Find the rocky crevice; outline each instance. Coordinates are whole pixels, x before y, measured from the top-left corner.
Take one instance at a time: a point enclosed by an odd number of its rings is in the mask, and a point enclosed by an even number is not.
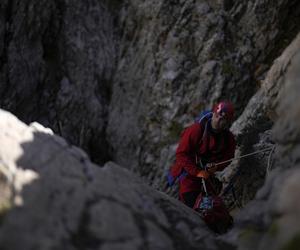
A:
[[[111,84],[116,62],[117,40],[117,10],[113,8],[118,6],[118,1],[111,3],[100,3],[91,1],[87,4],[69,3],[65,1],[41,2],[31,0],[26,2],[11,1],[3,6],[3,12],[10,21],[3,20],[4,28],[1,37],[5,42],[1,51],[2,57],[6,59],[1,68],[1,107],[13,112],[26,122],[37,121],[51,128],[57,133],[68,139],[70,143],[78,145],[88,151],[93,160],[97,162],[104,162],[110,159],[107,141],[105,139],[105,132],[107,120],[107,109],[110,98]]]
[[[0,83],[1,107],[14,113],[27,123],[36,120],[67,139],[68,143],[36,124],[27,127],[8,114],[1,112],[0,149],[1,164],[0,183],[4,196],[0,201],[0,249],[38,248],[43,249],[87,249],[91,248],[154,249],[256,249],[298,247],[299,230],[295,222],[299,220],[298,187],[299,138],[298,110],[299,20],[300,6],[297,1],[280,0],[275,2],[265,0],[235,1],[117,1],[89,1],[85,2],[58,0],[52,2],[31,0],[23,1],[2,1],[0,8]],[[210,107],[217,100],[231,98],[237,107],[236,120],[231,129],[237,137],[238,147],[237,156],[275,145],[272,155],[265,153],[232,163],[229,171],[240,170],[239,176],[235,184],[238,201],[246,207],[237,215],[235,228],[221,239],[216,239],[207,229],[198,215],[175,200],[146,186],[131,173],[111,163],[100,169],[91,163],[87,155],[70,144],[75,144],[86,150],[94,162],[103,163],[110,159],[135,172],[155,188],[174,195],[178,190],[166,190],[164,175],[172,162],[180,132],[191,123],[199,111]],[[232,173],[223,172],[219,176],[228,182]],[[10,181],[3,173],[8,170],[15,177]],[[285,188],[277,188],[280,181]]]
[[[30,0],[26,2],[12,1],[3,3],[2,11],[8,22],[3,20],[3,28],[9,26],[8,30],[2,28],[3,47],[6,52],[2,50],[7,62],[1,68],[2,89],[1,107],[10,110],[27,123],[35,120],[51,128],[70,142],[85,149],[94,161],[100,163],[112,159],[143,176],[150,184],[163,190],[163,174],[173,160],[175,145],[183,128],[192,122],[198,111],[208,108],[219,99],[232,99],[236,106],[238,119],[249,100],[260,87],[273,61],[291,41],[296,35],[298,30],[299,8],[297,1],[278,1],[273,5],[267,1],[213,1],[179,1],[158,3],[149,1],[132,2],[108,1],[100,3],[90,1],[85,4],[75,2],[71,4],[62,0],[46,3],[47,9],[43,8],[44,3]],[[273,124],[262,115],[260,130],[269,129]],[[260,131],[252,131],[253,135]]]
[[[124,32],[120,56],[118,63],[110,107],[107,135],[113,150],[113,159],[123,165],[137,172],[154,187],[164,190],[164,173],[174,160],[175,146],[181,132],[192,121],[199,111],[210,107],[212,103],[220,99],[232,99],[236,105],[238,118],[251,98],[260,88],[273,61],[279,56],[286,45],[282,41],[290,43],[296,35],[299,28],[292,20],[297,19],[299,6],[296,2],[279,1],[273,7],[269,1],[227,2],[220,4],[203,1],[199,2],[189,1],[181,5],[175,4],[168,8],[164,4],[156,5],[146,15],[142,9],[154,5],[150,2],[143,2],[139,5],[125,5],[120,13],[133,13],[120,19]],[[255,144],[259,139],[257,134],[272,128],[272,121],[262,112],[260,121],[256,118],[258,129],[251,125],[248,138]],[[247,139],[240,142],[244,152],[250,148],[245,144],[251,144]],[[130,119],[120,126],[118,120]],[[283,27],[288,27],[289,32],[285,33]]]

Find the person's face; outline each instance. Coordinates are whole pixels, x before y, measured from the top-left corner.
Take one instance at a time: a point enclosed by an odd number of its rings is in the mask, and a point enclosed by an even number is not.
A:
[[[224,130],[229,128],[231,124],[231,123],[227,116],[226,117],[226,113],[221,111],[222,112],[215,112],[213,113],[212,122],[212,127],[216,130]]]

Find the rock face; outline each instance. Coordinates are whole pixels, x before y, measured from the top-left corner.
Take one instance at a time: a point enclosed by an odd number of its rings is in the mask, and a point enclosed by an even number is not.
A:
[[[197,214],[177,201],[151,188],[127,170],[111,162],[100,168],[90,162],[86,154],[78,148],[71,146],[61,138],[52,134],[51,130],[47,130],[37,123],[29,127],[22,123],[9,113],[0,110],[0,172],[2,177],[0,184],[8,190],[6,201],[0,200],[0,248],[4,250],[37,249],[139,249],[222,249]],[[3,203],[9,204],[3,209]]]
[[[259,87],[260,82],[273,62],[296,35],[299,29],[299,0],[280,0],[273,2],[264,0],[234,1],[226,0],[204,1],[156,1],[152,0],[126,1],[75,1],[17,0],[13,1],[3,0],[0,5],[0,103],[1,107],[12,112],[27,123],[37,121],[65,138],[72,144],[79,146],[88,152],[94,162],[102,163],[111,159],[145,177],[147,181],[157,188],[163,189],[163,173],[171,164],[179,135],[183,128],[194,120],[196,113],[205,108],[210,108],[215,101],[226,98],[233,100],[237,108],[237,117],[241,114],[250,99]],[[268,122],[267,129],[272,126]]]
[[[94,161],[103,162],[109,159],[105,137],[105,126],[107,119],[107,109],[111,82],[116,63],[116,41],[114,29],[114,12],[116,1],[90,1],[86,2],[78,1],[49,1],[39,0],[11,1],[3,0],[0,5],[1,18],[0,23],[0,85],[1,107],[12,112],[25,122],[39,121],[45,126],[50,127],[58,134],[66,138],[70,143],[80,146],[89,152]]]
[[[299,210],[299,181],[300,175],[298,162],[300,157],[299,146],[299,135],[300,131],[299,120],[299,89],[300,55],[299,51],[300,45],[300,34],[276,61],[268,74],[264,86],[264,90],[267,90],[263,100],[265,103],[272,101],[271,107],[275,108],[272,117],[276,117],[274,126],[272,129],[272,135],[277,145],[274,157],[273,169],[270,173],[263,188],[259,190],[255,198],[247,207],[242,210],[236,218],[236,227],[229,235],[223,236],[226,240],[230,239],[237,244],[238,248],[243,250],[248,249],[298,249],[300,246],[299,237],[300,233],[299,222],[300,217]],[[276,83],[270,85],[271,81],[275,79]]]
[[[171,164],[180,133],[186,125],[192,122],[198,112],[206,108],[210,108],[213,102],[224,98],[232,99],[237,108],[237,116],[242,113],[248,102],[260,85],[272,63],[293,39],[299,30],[299,14],[300,4],[296,1],[272,1],[174,1],[170,2],[138,1],[123,6],[120,19],[123,28],[123,34],[120,44],[119,58],[112,92],[107,133],[108,139],[114,151],[113,156],[114,160],[125,166],[138,172],[157,188],[163,188],[164,172]],[[272,122],[263,116],[261,131],[271,128]],[[251,142],[257,143],[258,139]]]
[[[268,71],[260,89],[250,100],[244,111],[231,128],[235,135],[240,146],[238,151],[237,156],[243,154],[267,148],[273,147],[276,139],[270,129],[278,118],[282,119],[286,112],[284,111],[276,111],[281,100],[286,83],[287,73],[294,58],[297,54],[300,48],[300,36],[298,35],[292,43],[287,48],[280,57],[277,58],[269,71]],[[241,203],[246,203],[254,197],[256,192],[262,185],[270,169],[275,167],[273,163],[278,162],[282,160],[282,156],[279,152],[280,149],[277,145],[274,150],[266,151],[235,163],[233,168],[239,168],[240,173],[240,177],[235,185]],[[290,94],[285,94],[284,99],[290,100]],[[289,119],[284,118],[285,121],[288,121],[289,126],[293,122]],[[277,134],[286,137],[286,133],[277,132]],[[294,61],[293,65],[297,65]]]
[[[156,1],[152,0],[127,1],[2,0],[0,6],[0,106],[15,114],[26,123],[38,121],[28,127],[6,112],[0,111],[0,249],[7,249],[237,249],[299,249],[299,179],[300,135],[299,112],[300,18],[300,1],[232,0],[199,1],[189,0]],[[220,99],[231,99],[237,107],[236,120],[231,129],[237,138],[238,146],[236,156],[269,147],[273,149],[272,154],[262,153],[251,158],[233,162],[229,172],[220,173],[220,177],[228,180],[237,168],[239,177],[236,183],[238,201],[244,205],[254,198],[236,217],[236,227],[221,239],[214,238],[197,215],[176,201],[150,188],[126,168],[144,177],[144,181],[161,190],[176,193],[164,188],[164,172],[172,162],[180,133],[200,111],[207,108]],[[84,152],[71,143],[85,149],[94,162],[103,163],[111,158],[123,168],[111,162],[100,169],[92,163]],[[68,143],[60,137],[54,135],[52,131],[67,139]],[[46,129],[40,123],[53,130]]]

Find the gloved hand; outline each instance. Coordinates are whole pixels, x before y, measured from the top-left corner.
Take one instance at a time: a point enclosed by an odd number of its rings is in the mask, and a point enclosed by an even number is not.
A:
[[[198,177],[202,178],[207,179],[209,178],[210,174],[208,171],[202,170],[198,172],[197,177]]]
[[[209,163],[205,166],[207,167],[207,171],[211,174],[213,174],[218,170],[218,166],[215,165],[215,163]]]

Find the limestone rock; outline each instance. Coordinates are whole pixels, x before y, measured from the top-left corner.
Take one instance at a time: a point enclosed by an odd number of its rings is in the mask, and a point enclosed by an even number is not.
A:
[[[299,29],[299,0],[280,0],[275,2],[263,0],[239,1],[226,0],[206,1],[168,1],[160,2],[152,0],[126,1],[72,1],[20,0],[12,1],[2,0],[0,7],[0,103],[1,107],[14,113],[26,123],[37,121],[86,151],[94,162],[102,163],[112,159],[121,165],[136,172],[155,187],[164,190],[164,173],[173,161],[174,147],[183,128],[193,121],[195,114],[203,109],[210,108],[213,103],[221,99],[232,99],[237,109],[237,119],[260,86],[273,62],[295,37]],[[261,116],[262,129],[270,129],[270,122]]]
[[[287,74],[291,64],[300,49],[300,35],[298,35],[290,45],[286,49],[281,56],[277,58],[272,66],[266,75],[265,79],[262,83],[261,88],[250,100],[241,116],[236,120],[231,129],[236,136],[239,145],[239,149],[236,155],[237,157],[244,154],[269,148],[270,150],[239,161],[232,164],[230,168],[239,169],[240,175],[235,186],[236,187],[240,202],[245,204],[254,197],[256,192],[262,185],[269,169],[277,167],[281,164],[274,165],[275,162],[281,161],[282,157],[280,153],[280,147],[273,147],[277,136],[270,132],[274,122],[278,120],[277,124],[281,124],[280,120],[287,121],[287,127],[291,125],[291,117],[287,118],[286,115],[291,113],[278,108],[280,97],[283,103],[292,99],[291,93],[286,94],[285,88],[288,83]],[[287,133],[276,133],[283,135],[286,139]],[[231,174],[225,178],[230,179]],[[231,169],[226,171],[236,172]],[[293,65],[297,65],[296,61]],[[284,99],[281,95],[285,95]],[[291,133],[295,133],[296,129]]]
[[[299,233],[300,231],[298,222],[300,218],[298,206],[299,194],[299,166],[298,162],[299,156],[299,106],[299,74],[300,70],[299,35],[295,40],[276,62],[274,66],[281,61],[283,70],[278,75],[277,82],[282,83],[278,94],[276,100],[273,104],[276,108],[275,112],[278,116],[272,129],[273,137],[277,145],[275,154],[274,167],[267,179],[262,189],[259,190],[254,200],[249,203],[240,213],[236,218],[236,228],[228,235],[224,236],[224,239],[237,243],[238,249],[246,250],[251,249],[299,249]],[[274,98],[273,93],[270,97]]]
[[[121,6],[120,24],[124,28],[120,46],[119,55],[109,111],[107,138],[113,150],[113,157],[115,161],[140,174],[154,187],[164,190],[164,174],[174,159],[174,146],[179,139],[180,133],[188,124],[192,123],[196,113],[208,108],[215,102],[221,99],[232,99],[236,106],[238,118],[251,98],[260,88],[261,83],[275,60],[296,36],[299,29],[299,3],[295,1],[272,1],[258,1],[176,1],[172,2],[138,1]],[[272,127],[272,121],[258,108],[256,113],[251,113],[254,108],[248,109],[252,116],[247,126],[258,125],[261,134]],[[252,101],[252,106],[259,106],[262,98],[258,92]],[[251,147],[246,147],[242,152],[251,151]],[[258,142],[252,139],[249,144]],[[253,139],[258,139],[256,134]]]
[[[9,113],[1,110],[0,115],[0,155],[1,163],[0,171],[2,175],[8,174],[6,179],[0,178],[1,187],[5,186],[10,193],[7,198],[13,202],[2,214],[2,197],[0,201],[1,212],[0,231],[0,248],[4,250],[25,249],[161,249],[223,249],[214,236],[206,227],[199,215],[176,200],[151,188],[130,172],[112,162],[107,163],[102,169],[92,164],[86,154],[81,150],[68,144],[64,139],[50,133],[45,133],[45,129],[40,125],[26,126]],[[16,195],[22,199],[21,203],[16,201]]]
[[[113,3],[106,1],[94,1],[88,2],[76,1],[18,0],[16,1],[1,1],[0,10],[1,14],[0,25],[0,85],[1,107],[14,113],[23,121],[27,123],[37,121],[64,137],[72,144],[78,145],[88,151],[92,158],[98,162],[104,162],[109,159],[107,147],[104,137],[110,86],[116,62],[116,46]]]

